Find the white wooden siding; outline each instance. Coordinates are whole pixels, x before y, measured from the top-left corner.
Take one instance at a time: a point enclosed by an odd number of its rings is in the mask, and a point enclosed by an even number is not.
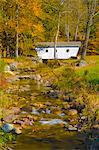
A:
[[[68,47],[70,46],[66,47],[68,46],[64,47],[57,47],[56,50],[56,59],[68,59],[72,57],[76,57],[79,49],[79,47],[75,47],[74,45],[74,47],[72,46]],[[54,59],[54,47],[50,47],[46,48],[37,48],[37,53],[39,57],[39,58],[44,59]],[[48,50],[48,52],[45,51]],[[67,51],[68,49],[68,53]]]

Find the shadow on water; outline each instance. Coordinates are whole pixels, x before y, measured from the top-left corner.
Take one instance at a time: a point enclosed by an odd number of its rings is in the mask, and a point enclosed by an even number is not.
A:
[[[26,129],[22,132],[22,134],[17,136],[17,141],[9,146],[13,149],[11,150],[85,150],[84,144],[83,141],[83,135],[79,133],[75,132],[69,132],[65,131],[62,127],[60,128],[52,127],[47,130],[43,130],[36,132],[36,133],[32,131],[33,129],[33,127],[32,126],[30,130]],[[37,84],[32,80],[21,80],[18,85],[19,87],[17,93],[20,98],[24,97],[25,99],[29,101],[29,105],[30,104],[32,103],[31,98],[30,98],[33,93],[39,93],[39,90]],[[27,88],[26,90],[26,84],[27,86],[28,84]],[[22,102],[25,103],[25,101]],[[25,89],[26,91],[23,90]]]
[[[17,141],[14,145],[13,143],[13,150],[85,150],[84,144],[83,141],[83,137],[80,133],[76,133],[75,131],[75,133],[64,131],[62,131],[66,133],[65,134],[58,130],[58,132],[56,129],[56,132],[58,134],[55,135],[51,132],[55,132],[54,130],[55,130],[55,129],[52,130],[48,130],[47,132],[47,129],[45,133],[43,133],[41,132],[36,134],[31,132],[31,130],[25,130],[25,131],[22,135],[18,136]],[[42,135],[43,134],[43,138],[42,136],[40,136],[40,133]],[[50,131],[50,135],[49,133]],[[45,137],[44,135],[45,134]]]

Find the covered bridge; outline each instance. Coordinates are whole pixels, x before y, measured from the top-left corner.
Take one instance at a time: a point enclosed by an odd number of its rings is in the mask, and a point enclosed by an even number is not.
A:
[[[55,47],[55,43],[53,42],[40,42],[42,43],[37,43],[36,48],[37,53],[39,58],[43,59],[41,60],[46,59],[46,60],[49,59],[68,59],[72,57],[77,57],[78,52],[81,45],[81,42],[58,42],[56,46]]]

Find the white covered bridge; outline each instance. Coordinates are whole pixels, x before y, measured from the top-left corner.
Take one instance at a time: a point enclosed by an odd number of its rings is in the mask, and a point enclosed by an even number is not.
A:
[[[68,59],[72,57],[77,57],[78,52],[81,45],[81,42],[61,42],[57,43],[56,48],[54,42],[40,42],[42,43],[37,43],[36,50],[39,58],[43,59],[41,60],[47,59],[45,60],[50,59]]]

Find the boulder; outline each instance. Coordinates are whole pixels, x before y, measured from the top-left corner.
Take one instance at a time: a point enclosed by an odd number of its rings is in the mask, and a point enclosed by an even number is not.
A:
[[[20,109],[19,107],[12,107],[11,111],[13,112],[11,113],[18,114],[19,114],[21,110]]]
[[[4,69],[5,72],[7,72],[11,71],[10,66],[8,65],[6,65]]]
[[[18,63],[16,62],[14,62],[10,64],[10,70],[12,71],[16,71],[17,69],[17,67]]]
[[[86,61],[85,60],[81,60],[78,65],[79,67],[83,67],[87,65]]]
[[[17,134],[21,134],[22,132],[22,130],[18,127],[16,128],[15,129],[15,133]]]
[[[16,129],[14,128],[13,124],[12,124],[7,123],[3,125],[2,130],[7,133],[11,132],[11,131]]]
[[[21,134],[22,132],[22,127],[19,125],[14,125],[15,129],[14,133],[15,132],[17,134]]]
[[[9,114],[9,115],[4,118],[4,119],[6,122],[10,122],[14,120],[19,117],[19,115]]]

